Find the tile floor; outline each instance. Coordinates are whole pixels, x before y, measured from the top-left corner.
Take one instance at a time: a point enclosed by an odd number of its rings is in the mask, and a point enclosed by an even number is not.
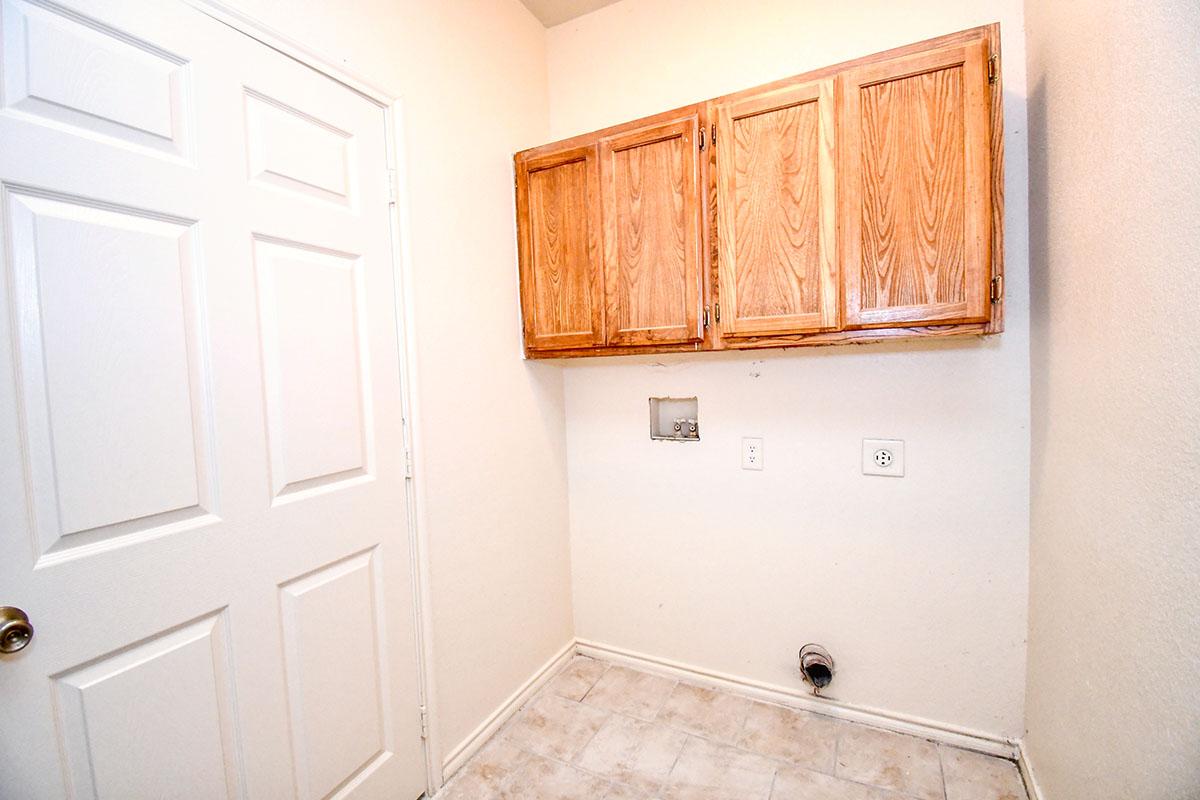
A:
[[[437,795],[437,800],[1027,800],[1021,779],[1012,762],[824,716],[765,703],[580,656],[543,688]]]

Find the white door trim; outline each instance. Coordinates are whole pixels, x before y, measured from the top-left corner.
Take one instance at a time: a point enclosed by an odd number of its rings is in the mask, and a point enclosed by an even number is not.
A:
[[[393,270],[395,276],[398,346],[405,443],[408,463],[406,527],[411,555],[417,659],[427,792],[432,797],[444,782],[441,746],[436,727],[436,682],[433,672],[432,611],[425,519],[416,484],[423,460],[420,437],[413,422],[420,414],[415,390],[417,373],[411,285],[410,208],[407,186],[407,168],[403,98],[386,91],[373,82],[342,67],[334,59],[219,0],[182,0],[182,2],[344,85],[370,100],[384,112],[385,135],[388,149],[387,158],[394,198],[390,212]]]

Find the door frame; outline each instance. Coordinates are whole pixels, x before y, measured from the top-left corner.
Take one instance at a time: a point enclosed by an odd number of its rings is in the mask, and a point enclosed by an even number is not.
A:
[[[389,186],[392,200],[388,215],[390,230],[399,358],[396,366],[400,377],[406,472],[406,530],[410,555],[421,724],[426,777],[426,796],[432,796],[443,786],[442,749],[436,726],[436,684],[433,673],[432,610],[426,521],[416,479],[424,460],[421,439],[413,421],[419,416],[415,340],[412,301],[411,208],[408,197],[404,97],[390,93],[368,79],[340,66],[335,59],[277,30],[221,0],[181,0],[185,4],[349,88],[377,106],[383,113]]]

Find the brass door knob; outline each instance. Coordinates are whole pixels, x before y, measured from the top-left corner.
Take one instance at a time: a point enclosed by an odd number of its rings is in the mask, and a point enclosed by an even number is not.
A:
[[[18,608],[5,606],[0,608],[0,653],[15,653],[25,648],[33,637],[34,631],[25,612]]]

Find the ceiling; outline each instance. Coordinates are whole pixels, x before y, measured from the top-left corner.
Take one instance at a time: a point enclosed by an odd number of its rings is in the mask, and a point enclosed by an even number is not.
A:
[[[586,14],[613,3],[618,0],[520,0],[547,28]]]

